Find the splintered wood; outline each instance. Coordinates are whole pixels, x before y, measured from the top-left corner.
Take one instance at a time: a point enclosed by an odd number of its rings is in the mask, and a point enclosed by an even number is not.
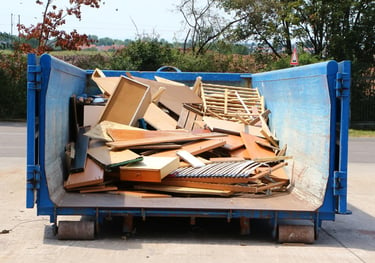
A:
[[[66,190],[84,193],[101,192],[123,195],[127,198],[170,198],[174,196],[234,196],[269,195],[279,191],[287,191],[289,180],[284,168],[291,157],[286,155],[286,145],[280,148],[278,140],[268,127],[267,122],[270,111],[264,108],[264,100],[256,89],[205,83],[199,76],[191,88],[182,83],[158,77],[154,81],[128,75],[124,77],[106,77],[102,71],[95,69],[92,78],[108,101],[104,106],[101,115],[95,118],[100,121],[91,127],[85,127],[86,133],[69,142],[66,158],[74,164],[77,158],[87,159],[81,170],[69,169],[70,173],[64,184]],[[74,146],[82,144],[82,137],[89,138],[88,147],[77,156]],[[72,129],[76,130],[78,123],[73,123]],[[77,121],[80,116],[73,116]]]

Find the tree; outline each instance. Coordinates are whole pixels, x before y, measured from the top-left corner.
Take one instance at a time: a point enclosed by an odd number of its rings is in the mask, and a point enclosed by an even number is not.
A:
[[[41,54],[47,51],[53,50],[54,47],[59,47],[64,50],[78,50],[81,45],[89,45],[93,41],[85,34],[79,34],[75,29],[71,32],[66,32],[63,30],[58,29],[66,23],[66,16],[73,16],[80,20],[82,15],[81,8],[83,6],[88,6],[92,8],[99,8],[101,0],[69,0],[69,7],[64,8],[59,8],[54,4],[55,0],[48,0],[44,2],[36,0],[36,4],[44,6],[44,10],[42,14],[42,21],[35,25],[28,27],[22,24],[18,24],[19,36],[20,38],[27,41],[33,39],[37,39],[37,46],[35,47],[26,42],[20,43],[18,48],[23,52]]]
[[[184,16],[185,25],[188,29],[184,43],[184,53],[189,47],[194,54],[199,55],[204,54],[215,41],[224,36],[235,23],[237,23],[237,19],[228,22],[222,16],[218,15],[218,4],[216,0],[206,0],[204,5],[199,5],[196,0],[182,0],[177,7],[179,11]]]
[[[233,20],[237,20],[236,27],[232,32],[233,39],[237,41],[245,40],[249,39],[258,43],[260,46],[265,47],[278,57],[281,58],[280,53],[285,51],[288,55],[292,53],[292,37],[293,21],[292,10],[296,1],[280,0],[256,0],[252,1],[232,0],[217,0],[228,14],[234,14]]]

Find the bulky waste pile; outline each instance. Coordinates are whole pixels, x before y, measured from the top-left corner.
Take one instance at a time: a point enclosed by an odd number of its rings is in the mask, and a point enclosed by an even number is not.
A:
[[[97,68],[93,73],[87,89],[99,88],[101,94],[92,96],[77,94],[71,97],[71,141],[66,147],[66,152],[69,174],[64,183],[65,190],[83,193],[102,192],[147,198],[160,198],[178,196],[268,196],[276,192],[285,192],[289,185],[289,180],[283,168],[291,157],[286,155],[286,146],[280,147],[275,134],[270,131],[267,122],[270,111],[265,108],[264,99],[255,88],[247,87],[239,87],[205,83],[199,76],[192,87],[181,83],[158,77],[152,80],[129,75],[118,77],[108,77]]]

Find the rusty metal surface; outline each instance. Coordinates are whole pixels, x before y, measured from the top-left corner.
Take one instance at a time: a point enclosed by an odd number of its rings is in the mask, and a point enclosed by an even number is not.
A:
[[[95,236],[95,225],[93,221],[60,221],[58,225],[57,239],[61,240],[93,240]]]
[[[314,243],[315,239],[314,226],[310,225],[279,225],[278,237],[278,241],[281,243],[306,243],[310,244]]]

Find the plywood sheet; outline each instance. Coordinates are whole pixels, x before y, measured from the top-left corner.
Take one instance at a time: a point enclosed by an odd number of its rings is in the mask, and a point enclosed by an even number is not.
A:
[[[137,126],[137,121],[143,117],[148,107],[151,102],[151,95],[149,89],[149,87],[132,79],[122,76],[114,92],[111,96],[107,103],[99,121],[100,122],[105,120],[119,123],[133,126]]]

